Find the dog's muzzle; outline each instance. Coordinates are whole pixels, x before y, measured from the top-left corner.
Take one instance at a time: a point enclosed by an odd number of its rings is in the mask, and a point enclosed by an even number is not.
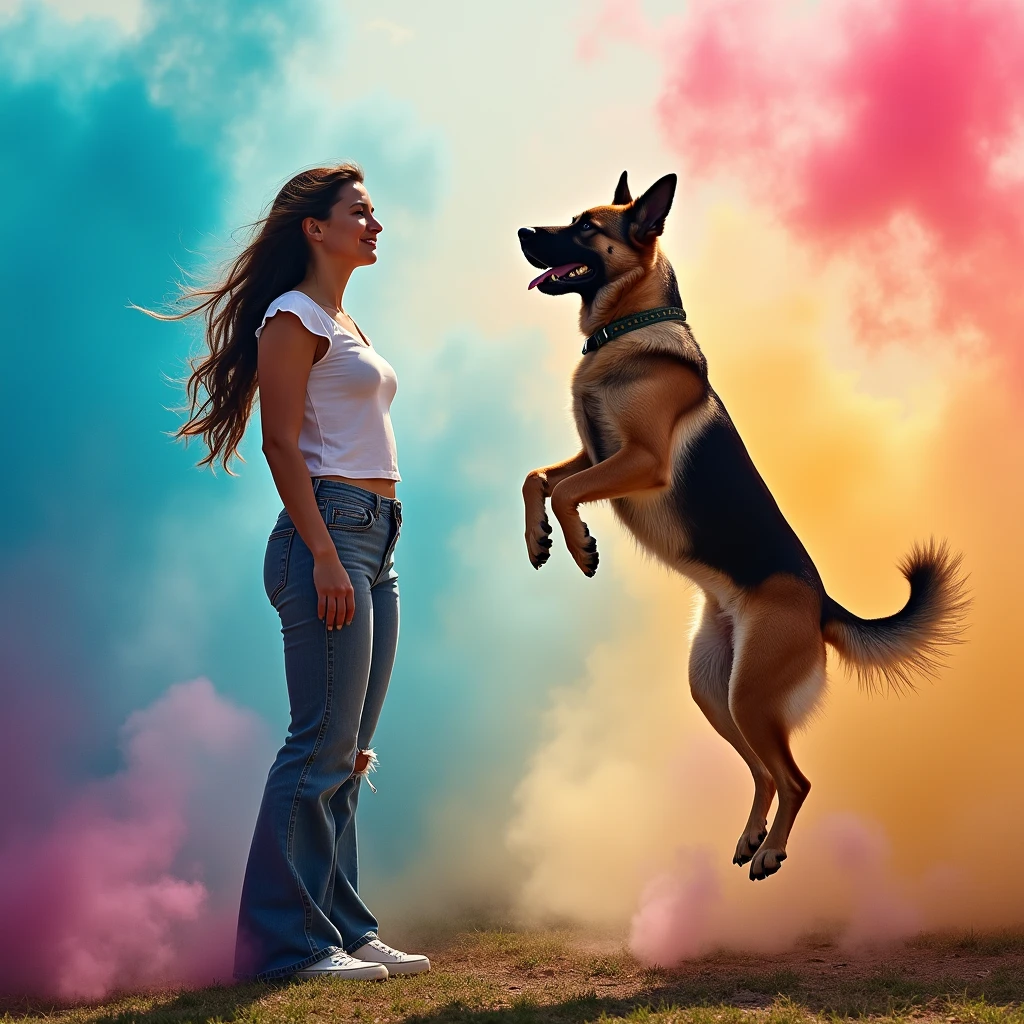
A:
[[[521,227],[518,231],[518,235],[523,253],[524,255],[531,264],[539,269],[546,269],[550,264],[539,259],[531,253],[529,248],[532,243],[535,243],[538,237],[538,233],[536,229],[532,227]]]

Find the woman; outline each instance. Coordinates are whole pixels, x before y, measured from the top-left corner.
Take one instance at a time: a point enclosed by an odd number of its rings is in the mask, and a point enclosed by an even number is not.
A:
[[[258,378],[264,452],[284,507],[269,537],[264,566],[265,590],[281,618],[291,719],[288,735],[269,773],[249,855],[242,892],[235,956],[235,977],[265,979],[293,976],[374,979],[429,970],[428,958],[387,947],[377,936],[377,922],[358,894],[355,812],[361,782],[377,761],[370,746],[392,670],[398,634],[399,598],[393,555],[401,525],[401,505],[394,494],[399,475],[389,409],[397,388],[396,374],[343,308],[344,291],[355,268],[375,264],[378,223],[359,167],[349,163],[301,172],[282,188],[252,243],[238,257],[221,287],[191,293],[204,300],[181,316],[205,312],[209,353],[195,367],[187,385],[192,414],[178,436],[202,436],[210,450],[200,466],[235,456],[255,401]],[[200,387],[209,395],[200,406]]]

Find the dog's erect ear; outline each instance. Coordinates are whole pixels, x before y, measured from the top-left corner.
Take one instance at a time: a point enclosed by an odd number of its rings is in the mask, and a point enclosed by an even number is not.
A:
[[[662,234],[666,217],[671,207],[677,183],[677,177],[673,172],[661,178],[636,200],[633,206],[633,234],[638,242],[645,243]]]
[[[627,181],[627,173],[624,169],[619,179],[612,202],[615,205],[625,205],[632,202],[632,198]]]

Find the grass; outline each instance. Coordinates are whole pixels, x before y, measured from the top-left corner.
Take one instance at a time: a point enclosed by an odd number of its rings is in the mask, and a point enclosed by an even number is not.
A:
[[[383,1024],[563,1024],[823,1024],[866,1019],[879,1024],[1024,1024],[1024,932],[919,937],[903,946],[854,955],[823,942],[775,956],[718,953],[684,963],[674,970],[645,968],[608,942],[601,949],[568,932],[529,933],[499,930],[466,933],[427,944],[435,966],[429,975],[393,979],[386,983],[317,981],[122,995],[98,1005],[58,1006],[29,1002],[0,1009],[0,1024],[289,1024],[293,1022]]]

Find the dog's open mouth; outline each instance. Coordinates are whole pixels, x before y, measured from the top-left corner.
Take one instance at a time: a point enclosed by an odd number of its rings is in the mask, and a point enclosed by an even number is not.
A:
[[[549,268],[529,283],[528,290],[533,288],[546,281],[572,280],[584,277],[592,273],[591,268],[584,264],[578,263],[572,263],[556,267]]]

